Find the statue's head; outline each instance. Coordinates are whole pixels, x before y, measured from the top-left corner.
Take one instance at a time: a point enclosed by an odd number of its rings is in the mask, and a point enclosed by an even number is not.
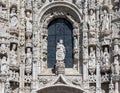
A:
[[[30,17],[31,14],[30,11],[26,11],[26,16],[29,17]]]
[[[1,47],[4,48],[7,46],[5,44],[1,44]]]
[[[105,46],[104,52],[108,52],[107,46],[106,48]]]
[[[27,53],[30,53],[31,51],[31,49],[29,48],[27,48]]]
[[[16,44],[13,44],[12,47],[13,50],[17,49],[16,48]]]
[[[108,10],[107,9],[103,9],[103,13],[106,14],[108,13]]]
[[[93,50],[93,47],[90,47],[90,52],[94,51]]]
[[[16,13],[16,8],[14,7],[11,8],[11,13]]]
[[[4,57],[2,59],[6,60],[7,59],[6,56],[2,56]]]
[[[93,15],[94,11],[93,9],[90,9],[89,12],[90,15]]]
[[[59,43],[63,44],[63,40],[61,39],[60,38]]]

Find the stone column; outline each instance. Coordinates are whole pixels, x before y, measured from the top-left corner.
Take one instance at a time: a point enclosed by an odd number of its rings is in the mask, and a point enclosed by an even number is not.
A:
[[[25,85],[24,87],[24,81],[25,69],[25,54],[21,55],[20,56],[20,81],[19,79],[20,85],[20,93],[24,93],[24,89]]]
[[[87,20],[87,1],[85,0],[84,5],[84,10],[83,8],[84,16],[83,20],[84,18],[83,23],[83,77],[84,89],[87,91],[89,91],[89,80],[88,76],[89,78],[88,73],[88,33]]]
[[[114,73],[115,85],[115,93],[119,93],[119,81],[118,83],[119,77],[119,42],[118,38],[115,38],[114,41],[114,53],[113,51],[114,55],[114,69],[115,73],[114,71],[115,75]]]
[[[83,51],[82,49],[83,53],[83,80],[84,88],[88,93],[89,89],[89,79],[88,76],[89,78],[88,73],[88,33],[87,20],[87,13],[88,15],[87,10],[88,12],[87,5],[87,0],[85,0],[84,5],[83,14],[84,12],[83,25]]]
[[[20,8],[19,13],[19,19],[20,23],[19,30],[19,41],[20,39],[19,43],[20,42],[18,47],[19,55],[18,54],[19,58],[17,59],[19,59],[20,69],[20,76],[19,83],[20,81],[19,88],[20,88],[19,93],[25,93],[25,87],[24,82],[25,84],[24,80],[25,72],[25,19],[24,21],[25,15],[25,0],[19,0],[20,5],[19,6],[19,10]]]
[[[88,82],[88,44],[87,31],[84,31],[83,33],[83,37],[87,37],[85,38],[83,38],[83,76],[84,88],[87,89],[88,88],[88,84],[86,87],[86,85]]]
[[[98,47],[95,47],[98,49],[96,49],[98,53],[97,53],[97,59],[96,63],[97,61],[96,65],[97,63],[96,68],[96,93],[101,93],[101,79],[100,66],[100,57],[99,59],[100,55],[98,55],[99,52],[100,54],[100,51]]]
[[[0,74],[0,93],[5,93],[5,86],[6,80],[8,75],[6,75]]]
[[[36,93],[36,91],[34,90],[36,90],[38,86],[37,79],[37,58],[33,58],[32,71],[32,83],[31,88],[32,86],[32,93]]]
[[[99,3],[99,1],[97,1],[96,10],[96,18],[97,22],[96,29],[97,30],[96,37],[96,44],[97,42],[96,46],[97,44],[96,49],[96,58],[97,56],[96,60],[97,58],[96,63],[96,93],[101,93],[101,79],[100,66],[100,55],[101,57],[100,53],[100,49],[99,36],[100,36],[99,33],[100,32],[99,25],[100,25],[99,20],[99,16],[100,12],[99,14],[100,11],[99,6],[100,8]]]
[[[5,81],[2,81],[1,84],[1,93],[5,93]]]
[[[39,47],[40,49],[39,44],[39,40],[38,35],[39,37],[38,32],[38,14],[37,16],[38,9],[37,11],[38,5],[37,7],[38,0],[34,0],[36,1],[33,1],[33,56],[32,71],[32,80],[31,89],[31,93],[36,93],[36,89],[38,88],[38,84],[37,79],[38,74],[39,70],[38,72],[39,68],[38,70],[38,65],[39,55],[40,57],[39,52]]]

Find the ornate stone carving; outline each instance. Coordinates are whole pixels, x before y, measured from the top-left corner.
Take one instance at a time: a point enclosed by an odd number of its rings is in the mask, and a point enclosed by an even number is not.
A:
[[[110,68],[110,55],[108,51],[108,48],[106,47],[105,46],[102,58],[102,63],[101,67],[103,71],[108,71]]]
[[[47,41],[48,43],[47,38],[45,35],[43,39],[43,45],[42,43],[43,48],[43,52],[45,52],[46,54],[47,50]]]
[[[75,4],[80,8],[82,7],[82,0],[76,0]]]
[[[5,39],[8,35],[7,30],[8,32],[7,21],[4,21],[4,23],[1,19],[0,21],[0,28],[2,32],[0,32],[0,36],[3,37],[5,37]]]
[[[62,62],[60,61],[64,62],[65,56],[65,48],[63,44],[63,40],[60,40],[57,44],[57,45],[56,49],[57,47],[56,52],[56,58],[57,62]]]
[[[10,2],[11,6],[16,5],[18,4],[18,0],[10,0]]]
[[[3,54],[7,53],[8,47],[7,49],[7,44],[3,43],[2,43],[0,47],[0,53]]]
[[[19,77],[20,77],[18,72],[10,70],[9,71],[9,80],[17,82],[19,82]]]
[[[92,82],[96,82],[96,75],[94,74],[90,75],[89,76],[89,82],[94,83]]]
[[[44,78],[40,78],[39,81],[40,82],[43,84],[47,84],[49,82],[48,79]]]
[[[104,35],[108,35],[111,34],[110,23],[110,18],[111,20],[109,13],[108,15],[108,11],[105,9],[103,9],[103,15],[101,15],[101,30]]]
[[[79,45],[78,38],[76,37],[74,37],[74,50],[77,50]]]
[[[31,37],[32,35],[32,23],[31,12],[30,11],[26,11],[26,33],[27,37]]]
[[[56,62],[57,60],[56,67],[56,73],[59,74],[64,74],[65,72],[65,65],[64,61],[65,57],[65,48],[63,44],[63,40],[62,39],[57,43],[56,52]]]
[[[36,47],[39,43],[38,37],[39,38],[38,32],[34,32],[33,35],[34,40],[33,38],[33,45]]]
[[[17,61],[17,52],[16,54],[17,45],[16,44],[12,44],[12,48],[10,52],[10,65],[16,66],[17,64],[18,66]]]
[[[96,66],[96,62],[95,49],[94,51],[93,47],[90,47],[89,62],[89,70],[91,74],[93,74],[95,70]]]
[[[59,87],[63,87],[63,93],[68,91],[70,89],[74,90],[69,93],[76,93],[79,89],[80,93],[87,91],[91,93],[104,93],[109,91],[109,93],[119,93],[120,70],[119,61],[119,54],[120,56],[119,49],[119,41],[120,33],[119,29],[120,25],[119,18],[120,20],[119,0],[112,0],[112,2],[109,0],[0,0],[0,93],[33,93],[36,91],[42,93],[48,91],[51,87],[53,92],[56,87],[59,93]],[[69,21],[73,27],[67,26],[73,29],[71,37],[73,45],[72,58],[67,60],[73,60],[73,67],[69,68],[65,67],[66,62],[68,64],[70,63],[65,61],[68,58],[65,52],[69,52],[68,48],[65,49],[65,46],[70,47],[60,42],[59,41],[56,50],[56,65],[52,68],[48,68],[48,54],[47,56],[48,48],[48,28],[50,23],[54,20],[60,18]],[[65,43],[68,39],[68,44],[70,39],[65,37]],[[103,84],[108,87],[102,89]],[[109,88],[109,90],[105,90]]]
[[[89,3],[89,7],[90,9],[95,8],[95,2],[96,4],[95,0],[91,0],[87,3]],[[96,0],[98,1],[100,0]]]
[[[110,1],[108,0],[103,0],[103,4],[107,6],[108,6]]]
[[[88,20],[89,27],[89,31],[95,31],[96,23],[94,10],[92,9],[90,9],[89,12],[89,22]]]
[[[113,25],[112,23],[112,31],[113,33],[112,34],[113,38],[119,38],[119,25],[114,23]]]
[[[26,10],[28,11],[32,11],[32,1],[30,0],[26,0]]]
[[[108,82],[109,80],[109,76],[106,72],[106,74],[101,76],[101,82]]]
[[[55,71],[56,69],[56,74],[65,74],[65,63],[63,62],[57,62],[56,64],[56,68]]]
[[[14,7],[11,8],[10,19],[10,26],[11,30],[13,30],[17,31],[19,24],[17,14],[17,9]]]
[[[109,93],[114,93],[114,85],[112,79],[112,77],[109,85]]]
[[[78,86],[82,86],[82,79],[74,79],[72,82],[73,84]]]
[[[19,35],[20,41],[19,42],[22,47],[25,43],[25,36],[24,32],[20,32],[20,37]]]
[[[119,61],[119,56],[115,56],[114,59],[114,66],[115,64],[114,69],[114,73],[115,75],[119,75],[120,74],[120,70]],[[119,69],[119,70],[118,71],[118,69]]]
[[[30,48],[27,48],[26,59],[26,71],[29,75],[31,72],[32,60],[32,53]]]
[[[8,68],[9,70],[8,65],[7,57],[5,56],[3,56],[1,60],[1,73],[3,74],[7,74],[8,72]]]
[[[5,93],[11,93],[11,89],[9,81],[6,81],[5,86]]]
[[[30,75],[25,75],[24,81],[26,82],[24,83],[31,83],[32,79],[32,76]]]
[[[79,56],[78,58],[79,54],[79,46],[78,37],[76,36],[74,36],[74,68],[77,69],[78,65],[78,64]]]
[[[29,37],[26,41],[26,48],[32,48],[33,44],[32,46],[32,41]]]

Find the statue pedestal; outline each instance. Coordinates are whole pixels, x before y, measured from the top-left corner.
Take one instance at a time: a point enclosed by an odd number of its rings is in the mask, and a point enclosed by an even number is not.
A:
[[[56,63],[56,74],[65,74],[65,63],[63,61],[61,62],[62,61]]]

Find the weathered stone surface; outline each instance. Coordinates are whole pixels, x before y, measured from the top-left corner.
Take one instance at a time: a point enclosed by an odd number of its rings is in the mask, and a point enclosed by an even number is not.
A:
[[[120,93],[120,0],[0,0],[0,93]],[[56,18],[60,21],[54,25],[52,22],[55,22]],[[48,64],[53,64],[55,67],[49,67]],[[72,59],[72,66],[69,64]],[[67,31],[72,30],[71,33]],[[48,60],[50,56],[51,60]],[[64,21],[60,19],[64,19]],[[55,37],[54,39],[51,37]]]

